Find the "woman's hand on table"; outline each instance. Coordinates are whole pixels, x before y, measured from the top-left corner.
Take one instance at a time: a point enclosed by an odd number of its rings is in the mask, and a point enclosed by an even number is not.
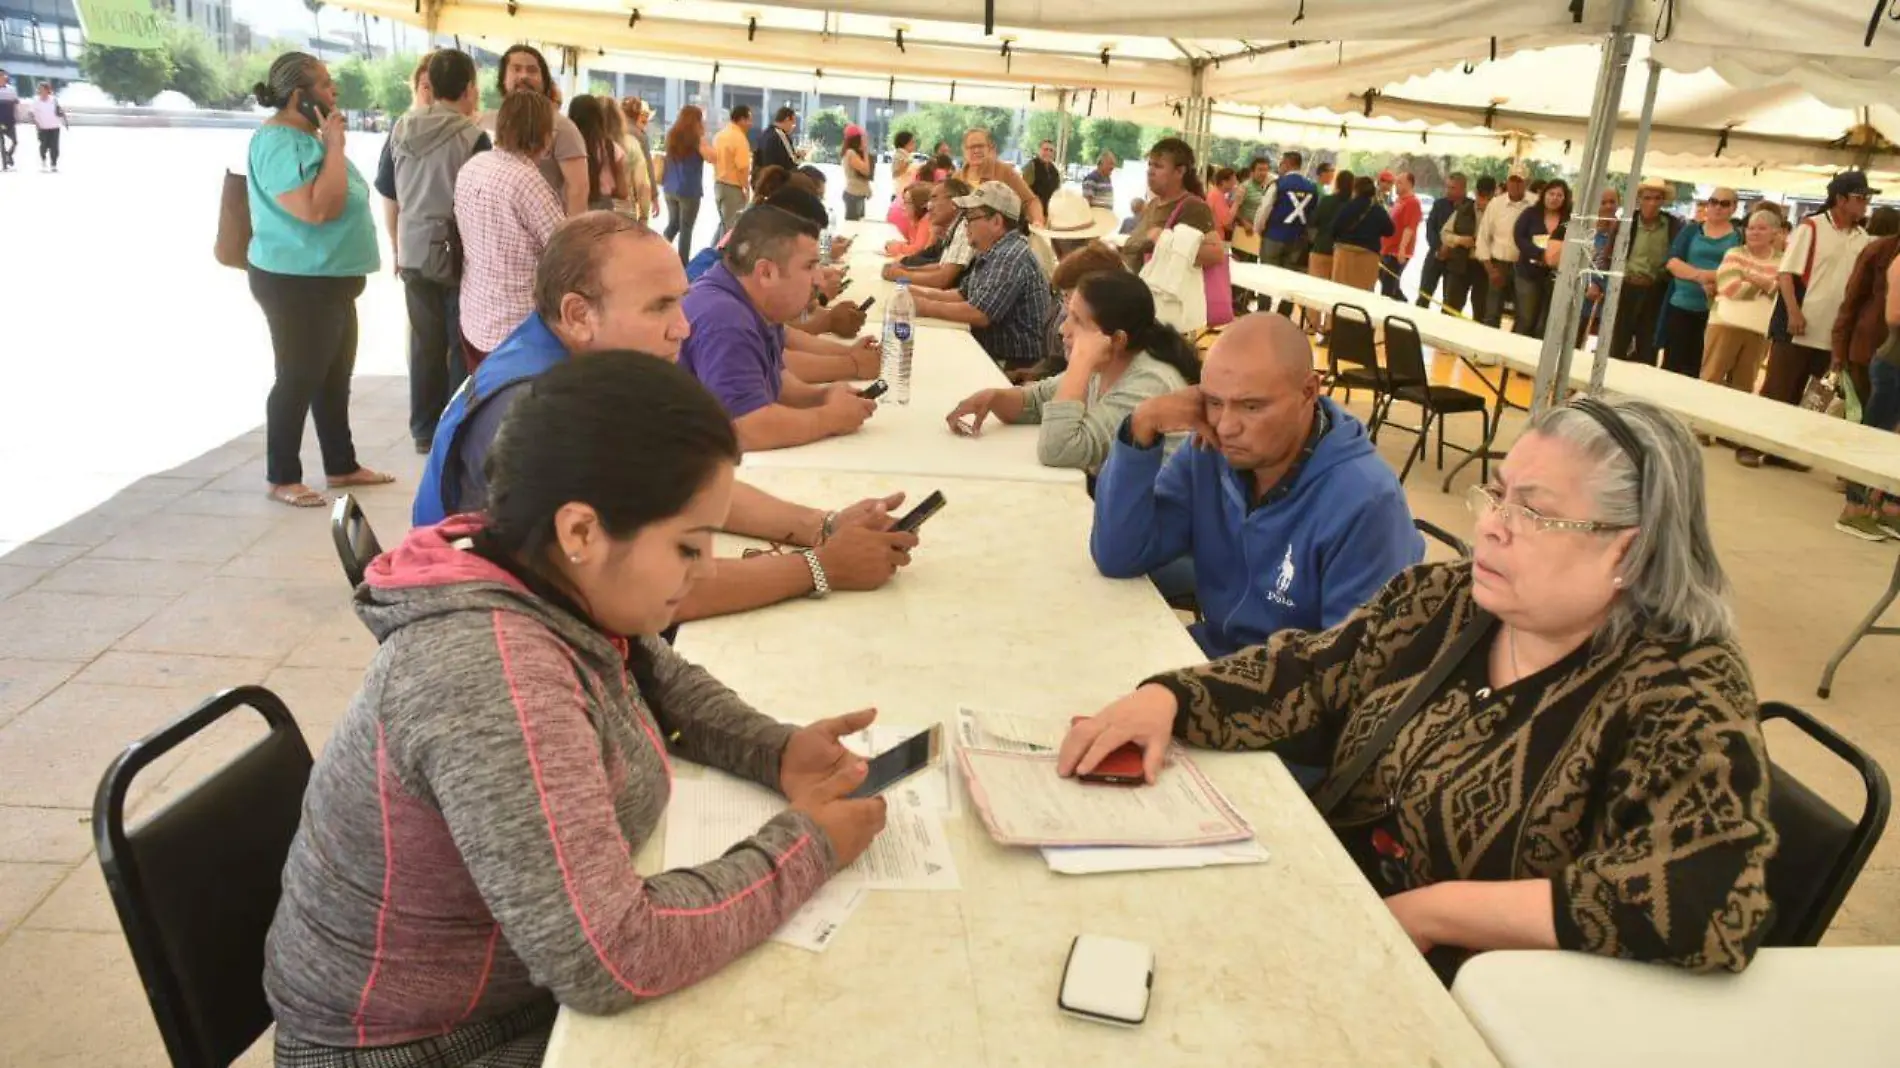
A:
[[[1108,755],[1123,745],[1133,742],[1143,750],[1144,775],[1147,782],[1155,782],[1162,768],[1172,735],[1179,704],[1175,695],[1164,687],[1151,683],[1114,702],[1092,717],[1075,723],[1065,738],[1059,751],[1057,771],[1065,777],[1088,774]]]
[[[990,415],[1001,389],[986,389],[973,394],[958,404],[946,418],[946,422],[953,433],[963,436],[980,436],[983,423]]]

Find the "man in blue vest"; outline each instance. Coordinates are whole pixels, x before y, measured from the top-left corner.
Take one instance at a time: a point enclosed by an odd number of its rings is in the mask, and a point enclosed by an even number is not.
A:
[[[1298,151],[1289,151],[1282,156],[1278,176],[1262,197],[1252,226],[1262,237],[1259,262],[1288,269],[1302,270],[1309,246],[1307,232],[1319,194],[1315,184],[1301,172],[1303,157]]]
[[[440,522],[450,514],[481,509],[486,491],[484,462],[508,408],[537,375],[569,357],[611,350],[635,350],[675,360],[690,329],[680,303],[688,288],[682,267],[662,237],[644,225],[604,210],[569,219],[550,239],[535,273],[535,312],[483,361],[442,412],[411,516],[418,527]],[[883,586],[908,559],[917,537],[890,531],[889,512],[903,502],[901,492],[830,511],[785,502],[741,482],[735,485],[727,531],[807,548],[798,552],[722,560],[714,576],[697,583],[676,617],[680,622],[755,609],[804,595],[822,596],[834,589],[867,590]]]
[[[1397,476],[1371,445],[1364,425],[1320,392],[1309,343],[1299,328],[1282,314],[1258,313],[1238,319],[1223,331],[1207,358],[1200,385],[1144,401],[1122,424],[1096,487],[1091,554],[1106,577],[1137,578],[1185,556],[1192,558],[1196,596],[1204,618],[1189,629],[1208,657],[1225,656],[1286,629],[1319,630],[1338,624],[1424,553]],[[1163,462],[1165,437],[1191,431],[1210,447],[1181,447]]]

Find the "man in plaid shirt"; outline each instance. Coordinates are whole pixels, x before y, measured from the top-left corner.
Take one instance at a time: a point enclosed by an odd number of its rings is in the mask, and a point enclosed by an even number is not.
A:
[[[961,291],[912,287],[918,315],[969,324],[972,334],[990,357],[1006,370],[1031,366],[1041,359],[1043,334],[1052,299],[1049,284],[1024,236],[1016,229],[1024,207],[1019,195],[1003,182],[985,181],[968,196],[953,201],[963,211],[964,228],[977,254],[961,281]]]

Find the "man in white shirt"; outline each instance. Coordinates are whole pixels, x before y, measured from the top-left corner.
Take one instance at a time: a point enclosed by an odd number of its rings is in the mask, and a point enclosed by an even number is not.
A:
[[[57,173],[60,151],[60,137],[62,128],[69,125],[65,112],[57,100],[50,82],[43,81],[38,84],[37,96],[29,103],[29,110],[36,127],[41,165],[43,170],[47,169],[50,161],[50,171]]]
[[[1829,182],[1825,204],[1796,225],[1778,270],[1779,302],[1768,332],[1772,342],[1761,396],[1799,405],[1808,380],[1827,373],[1832,360],[1832,331],[1845,296],[1846,286],[1857,258],[1870,239],[1862,225],[1871,198],[1881,191],[1869,187],[1864,171],[1853,170],[1840,173]],[[1758,467],[1765,461],[1788,463],[1747,448],[1739,448],[1736,459],[1745,466]]]
[[[1485,208],[1478,230],[1475,258],[1484,264],[1489,285],[1484,306],[1480,311],[1481,323],[1493,327],[1500,326],[1504,296],[1512,290],[1511,280],[1518,254],[1514,233],[1518,216],[1534,202],[1526,188],[1529,170],[1521,163],[1513,163],[1507,178],[1504,195],[1493,198]]]

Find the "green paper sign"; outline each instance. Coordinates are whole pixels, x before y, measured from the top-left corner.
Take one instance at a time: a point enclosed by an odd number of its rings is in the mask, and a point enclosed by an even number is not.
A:
[[[149,0],[76,0],[76,7],[88,42],[104,46],[138,50],[149,50],[163,47],[168,20],[166,16],[153,11]]]

